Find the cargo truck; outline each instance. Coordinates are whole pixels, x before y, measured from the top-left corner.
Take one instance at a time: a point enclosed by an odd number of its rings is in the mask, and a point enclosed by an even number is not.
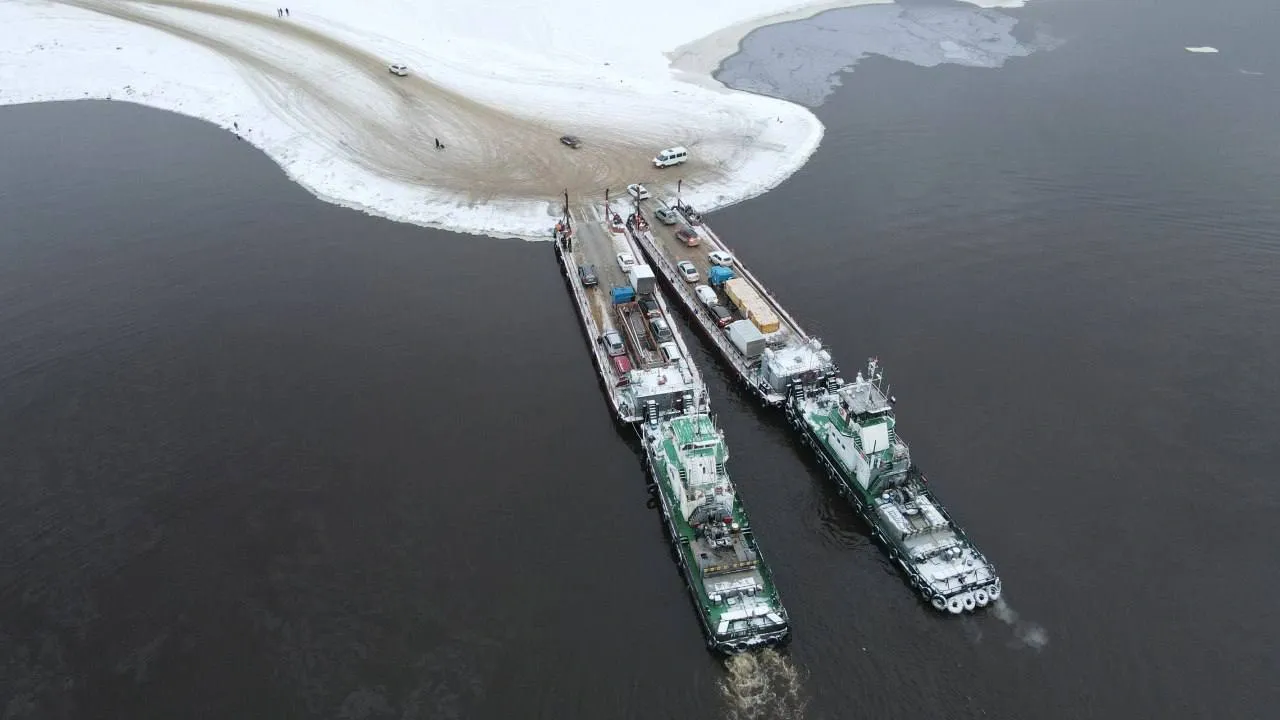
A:
[[[628,272],[628,275],[631,286],[638,295],[650,295],[654,293],[656,282],[655,276],[651,267],[646,264],[641,264],[633,266]]]
[[[754,324],[746,320],[740,320],[727,325],[725,331],[733,345],[746,357],[753,359],[759,357],[765,349],[766,343],[764,336]]]

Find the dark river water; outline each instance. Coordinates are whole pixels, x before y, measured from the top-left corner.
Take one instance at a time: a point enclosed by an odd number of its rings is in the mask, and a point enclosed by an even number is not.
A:
[[[0,108],[0,718],[865,718],[1268,718],[1280,702],[1280,571],[1277,562],[1280,245],[1280,16],[1271,2],[1058,2],[1007,13],[1061,43],[991,69],[864,58],[817,110],[829,130],[813,161],[775,192],[712,215],[714,227],[851,372],[873,353],[886,365],[904,434],[941,498],[1003,574],[1007,611],[943,618],[920,603],[777,416],[757,409],[704,350],[700,359],[734,458],[730,463],[796,628],[785,659],[759,672],[767,693],[794,681],[792,708],[740,706],[742,671],[708,654],[646,489],[635,443],[611,422],[550,245],[458,236],[375,219],[315,200],[251,147],[202,122],[113,102]],[[1186,53],[1186,45],[1216,45],[1219,55]]]

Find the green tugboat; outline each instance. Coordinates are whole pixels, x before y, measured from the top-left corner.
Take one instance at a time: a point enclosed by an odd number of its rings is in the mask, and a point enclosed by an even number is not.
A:
[[[771,574],[755,542],[746,512],[724,467],[729,455],[721,433],[707,414],[691,414],[642,425],[644,448],[670,537],[675,545],[678,559],[702,621],[710,647],[721,652],[733,653],[789,640],[789,618],[780,601]]]
[[[841,492],[864,518],[893,561],[900,566],[913,587],[938,610],[957,615],[986,607],[1000,597],[1002,586],[993,566],[975,547],[934,496],[922,473],[912,462],[908,446],[897,433],[892,398],[881,389],[882,373],[875,358],[869,362],[866,376],[859,372],[852,384],[832,379],[823,390],[796,389],[789,398],[788,417],[818,454],[829,475],[838,482]]]

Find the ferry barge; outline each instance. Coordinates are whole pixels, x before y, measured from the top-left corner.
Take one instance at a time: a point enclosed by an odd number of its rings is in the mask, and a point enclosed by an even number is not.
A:
[[[596,369],[617,420],[636,427],[645,455],[645,464],[670,539],[710,648],[728,654],[789,640],[790,621],[751,530],[748,517],[724,466],[729,454],[722,434],[710,419],[708,394],[680,333],[675,329],[653,273],[606,202],[601,216],[589,208],[579,208],[576,217],[570,214],[566,197],[565,214],[553,231],[555,250],[588,339]]]

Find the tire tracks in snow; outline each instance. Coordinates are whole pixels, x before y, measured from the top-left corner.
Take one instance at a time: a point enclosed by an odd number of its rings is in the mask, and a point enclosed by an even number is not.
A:
[[[619,191],[630,182],[642,181],[654,172],[648,160],[658,148],[678,142],[693,144],[697,138],[590,135],[578,151],[562,147],[557,138],[567,130],[483,103],[437,83],[417,71],[403,78],[389,74],[386,59],[299,22],[201,0],[52,0],[71,6],[158,30],[200,46],[237,64],[260,97],[311,139],[372,173],[414,185],[447,190],[473,203],[495,200],[551,200],[567,189],[573,196],[596,197],[607,187]],[[681,173],[687,182],[712,182],[724,176],[723,170],[707,163],[691,162]],[[309,60],[303,49],[343,68],[336,74]],[[218,33],[210,27],[221,21],[250,31]],[[433,148],[437,136],[448,146],[444,152]],[[364,94],[372,88],[377,97]]]

